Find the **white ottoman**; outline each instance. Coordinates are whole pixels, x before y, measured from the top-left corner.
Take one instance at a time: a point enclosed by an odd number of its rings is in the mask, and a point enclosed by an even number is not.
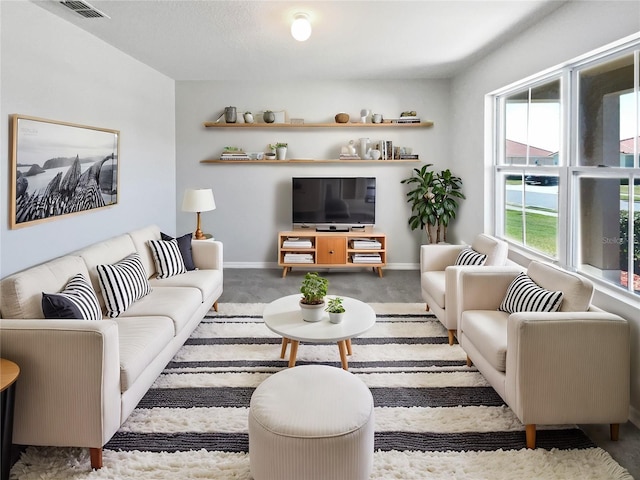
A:
[[[251,473],[255,480],[351,480],[368,479],[373,467],[374,435],[374,407],[371,393],[364,383],[354,375],[339,368],[320,365],[304,365],[281,371],[268,378],[257,387],[251,398],[248,424],[249,434],[249,453]]]

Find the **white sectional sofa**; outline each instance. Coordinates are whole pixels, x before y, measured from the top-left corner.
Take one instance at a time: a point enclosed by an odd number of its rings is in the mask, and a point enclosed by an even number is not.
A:
[[[102,467],[102,448],[127,418],[164,368],[212,306],[217,310],[217,301],[223,290],[223,246],[219,241],[192,241],[192,256],[196,269],[166,278],[157,278],[156,265],[147,241],[162,239],[159,227],[151,226],[112,238],[7,277],[0,282],[0,348],[2,356],[18,364],[21,371],[17,384],[14,418],[13,442],[17,444],[90,447],[92,468]],[[139,255],[151,290],[115,318],[107,318],[97,266],[115,264],[135,252]],[[97,321],[43,318],[42,294],[62,291],[71,277],[79,273],[89,279],[102,308],[103,318]]]

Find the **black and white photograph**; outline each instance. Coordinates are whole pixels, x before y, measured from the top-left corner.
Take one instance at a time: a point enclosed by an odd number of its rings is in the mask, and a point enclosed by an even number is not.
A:
[[[115,205],[118,198],[119,131],[15,114],[12,119],[11,195],[10,225],[12,229],[30,225],[65,215],[88,211]]]

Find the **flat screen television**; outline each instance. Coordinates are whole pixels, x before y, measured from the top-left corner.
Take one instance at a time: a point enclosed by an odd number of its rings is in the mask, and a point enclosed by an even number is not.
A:
[[[318,230],[329,225],[332,231],[337,226],[347,227],[352,226],[375,225],[376,185],[376,177],[292,177],[292,223],[296,226],[315,226]]]

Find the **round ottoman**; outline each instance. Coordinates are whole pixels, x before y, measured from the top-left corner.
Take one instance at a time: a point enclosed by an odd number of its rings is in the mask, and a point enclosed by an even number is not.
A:
[[[334,367],[319,365],[304,365],[281,371],[268,378],[257,387],[251,398],[248,423],[249,437],[249,454],[251,474],[255,480],[351,480],[368,479],[373,468],[374,434],[374,409],[372,394],[363,382],[347,371]]]

